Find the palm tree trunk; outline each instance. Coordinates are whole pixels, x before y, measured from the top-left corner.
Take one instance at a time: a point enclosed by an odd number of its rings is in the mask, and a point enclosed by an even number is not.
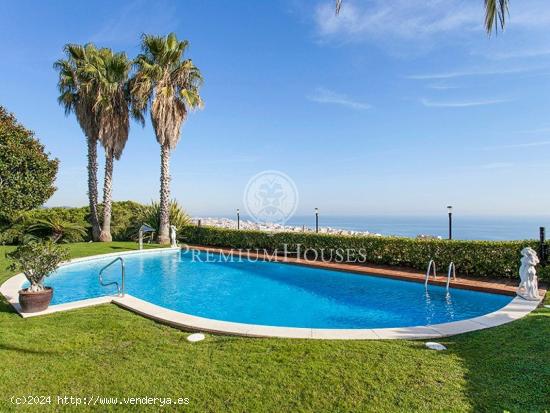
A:
[[[158,237],[158,242],[161,244],[170,244],[169,231],[169,210],[170,188],[170,173],[169,169],[170,155],[170,148],[168,144],[161,145],[161,165],[160,188],[160,221]]]
[[[93,241],[99,241],[100,228],[97,209],[98,195],[97,184],[97,171],[98,167],[97,160],[97,139],[87,138],[88,150],[88,191],[90,214],[90,221],[92,228],[92,237]]]
[[[111,222],[112,200],[112,180],[114,161],[114,153],[112,149],[107,149],[105,153],[106,158],[105,163],[104,188],[103,189],[103,219],[101,233],[99,239],[102,242],[112,242],[112,237],[110,231]]]

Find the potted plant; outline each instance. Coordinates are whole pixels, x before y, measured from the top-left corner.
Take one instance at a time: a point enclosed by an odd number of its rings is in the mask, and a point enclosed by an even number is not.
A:
[[[9,268],[11,270],[21,272],[25,275],[31,286],[19,291],[19,302],[23,312],[36,312],[46,310],[51,301],[53,293],[53,288],[44,286],[44,279],[57,269],[60,263],[69,257],[68,250],[50,241],[41,242],[34,241],[18,246],[14,251],[8,254],[8,257],[14,261]]]

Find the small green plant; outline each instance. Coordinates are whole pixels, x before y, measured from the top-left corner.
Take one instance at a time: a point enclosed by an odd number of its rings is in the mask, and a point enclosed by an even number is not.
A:
[[[7,254],[8,258],[14,261],[8,268],[12,271],[18,271],[23,273],[26,277],[30,284],[28,291],[33,292],[44,291],[44,278],[48,276],[58,268],[59,264],[69,258],[69,253],[67,249],[56,244],[52,241],[38,242],[33,241],[19,246],[13,251]]]

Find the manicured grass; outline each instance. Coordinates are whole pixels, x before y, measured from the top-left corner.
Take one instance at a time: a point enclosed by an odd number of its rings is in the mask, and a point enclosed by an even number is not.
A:
[[[57,405],[56,396],[153,397],[189,397],[189,405],[164,409],[168,411],[316,411],[340,412],[357,411],[387,412],[394,411],[484,411],[541,412],[550,409],[550,310],[541,308],[524,319],[496,328],[440,340],[450,349],[444,353],[425,349],[422,341],[328,341],[277,339],[257,339],[210,335],[202,342],[191,344],[186,341],[187,333],[163,326],[111,305],[106,305],[24,320],[14,313],[5,301],[0,301],[0,411],[20,411],[9,400],[11,396],[36,395],[51,395],[53,403],[30,411],[89,410]],[[74,244],[70,246],[73,257],[136,248],[134,243],[112,243],[108,244]],[[97,411],[133,410],[158,411],[159,405],[146,407],[100,406]],[[10,276],[6,270],[5,247],[0,247],[0,283]]]

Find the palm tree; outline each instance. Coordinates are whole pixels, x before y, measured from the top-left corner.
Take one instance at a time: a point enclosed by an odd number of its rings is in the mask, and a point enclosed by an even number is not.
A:
[[[484,0],[485,6],[485,27],[487,34],[491,34],[494,27],[495,33],[498,33],[498,27],[500,26],[501,30],[503,30],[506,22],[506,17],[508,14],[508,10],[509,0]],[[335,10],[337,16],[340,11],[342,4],[342,0],[335,0]]]
[[[131,65],[125,53],[113,53],[112,49],[103,48],[94,52],[87,63],[81,68],[80,73],[84,90],[94,98],[94,108],[98,125],[98,138],[105,150],[105,168],[103,194],[103,215],[101,232],[98,239],[103,242],[112,242],[111,230],[112,198],[112,183],[114,160],[119,160],[128,138],[129,130],[129,100],[127,90],[127,83]]]
[[[100,229],[97,208],[98,193],[97,184],[97,143],[99,134],[92,97],[83,90],[79,76],[80,67],[84,66],[96,49],[93,45],[89,44],[82,46],[68,43],[64,48],[66,58],[55,61],[54,68],[59,72],[58,89],[60,94],[58,98],[59,104],[64,107],[66,116],[73,112],[87,140],[88,176],[88,193],[90,213],[90,220],[92,228],[92,238],[95,242],[99,239]]]
[[[149,108],[153,127],[155,132],[156,138],[161,148],[160,205],[160,225],[158,238],[160,244],[169,244],[169,222],[170,176],[169,167],[171,150],[175,149],[180,137],[180,129],[187,116],[188,112],[203,105],[199,92],[203,80],[199,70],[190,59],[184,59],[183,55],[189,44],[187,40],[179,41],[173,32],[165,37],[161,36],[143,35],[141,44],[142,52],[135,60],[136,73],[130,82],[130,92],[133,106],[137,111],[144,112]]]

